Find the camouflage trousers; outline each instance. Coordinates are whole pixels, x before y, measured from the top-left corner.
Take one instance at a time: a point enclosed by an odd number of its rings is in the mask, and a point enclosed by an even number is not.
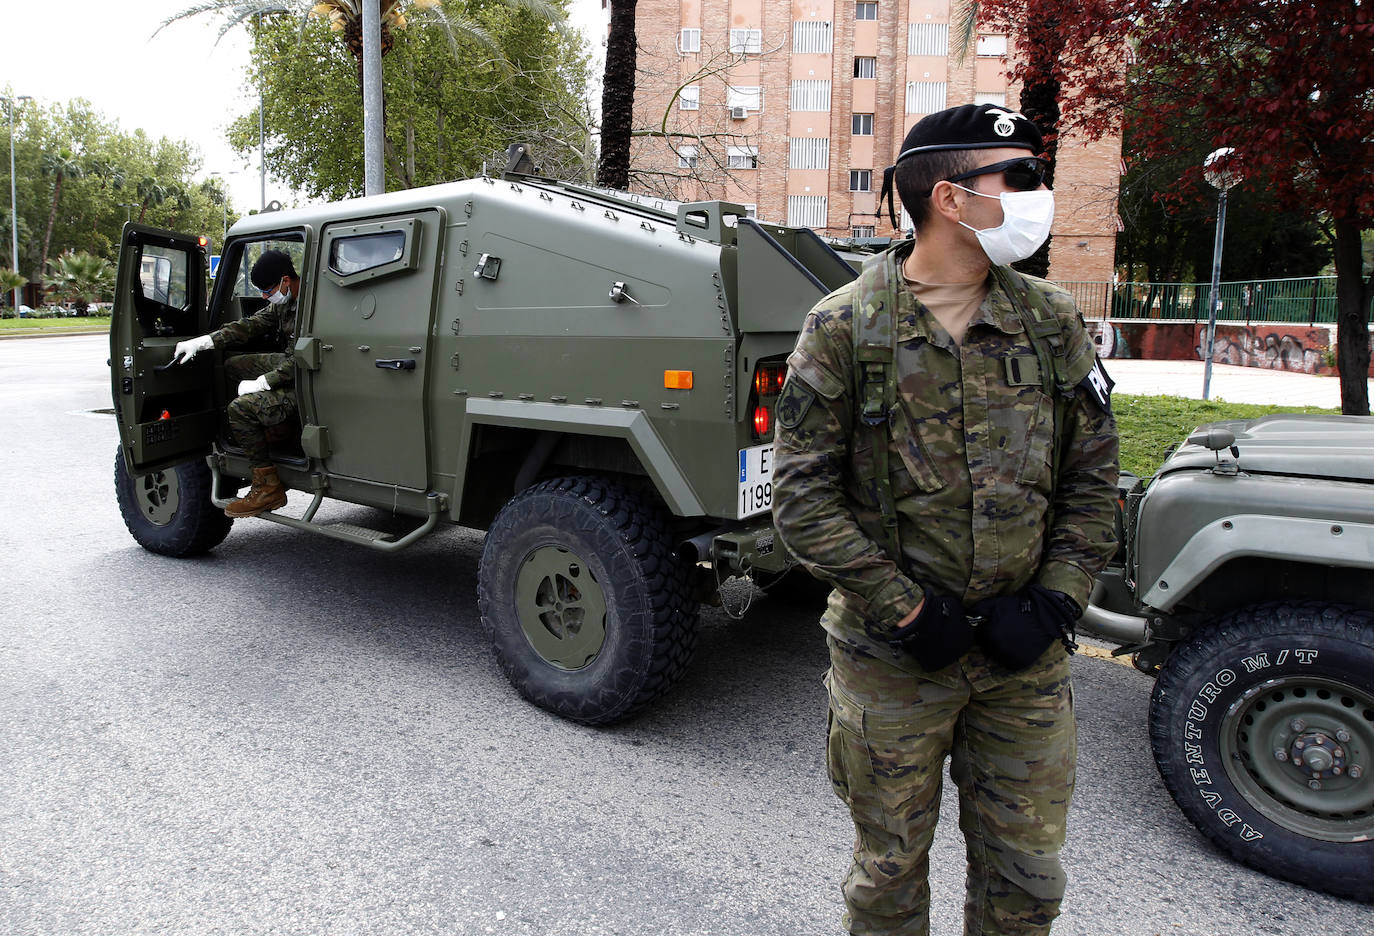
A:
[[[227,408],[228,421],[236,441],[241,447],[254,468],[272,466],[265,429],[289,421],[298,411],[292,389],[270,389],[236,396]],[[286,357],[280,353],[241,354],[230,358],[225,363],[225,373],[233,383],[263,375],[276,368]]]
[[[1064,893],[1065,877],[1059,858],[1074,779],[1076,741],[1068,658],[1058,643],[1028,669],[1011,675],[974,649],[957,664],[925,679],[830,637],[828,765],[835,793],[848,804],[856,830],[853,862],[843,883],[849,933],[924,936],[929,932],[928,854],[939,814],[944,760],[950,755],[950,774],[959,790],[960,826],[967,845],[965,935],[1048,933]]]

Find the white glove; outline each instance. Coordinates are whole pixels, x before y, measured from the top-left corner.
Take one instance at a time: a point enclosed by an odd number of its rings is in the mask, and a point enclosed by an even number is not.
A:
[[[175,347],[175,351],[172,359],[173,363],[189,363],[198,353],[214,348],[212,335],[204,335],[199,337],[180,342]]]
[[[253,379],[240,381],[238,388],[238,393],[240,396],[248,393],[263,391],[270,389],[266,374]]]

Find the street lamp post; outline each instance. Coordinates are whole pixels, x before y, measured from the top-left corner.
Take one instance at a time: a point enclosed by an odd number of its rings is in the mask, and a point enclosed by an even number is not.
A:
[[[1220,295],[1220,274],[1228,190],[1241,182],[1240,162],[1233,148],[1225,147],[1214,151],[1205,158],[1203,168],[1205,180],[1219,190],[1218,211],[1214,247],[1208,323],[1205,346],[1205,364],[1202,400],[1209,400],[1210,384],[1212,372],[1216,323],[1221,302]]]
[[[9,126],[10,172],[11,216],[12,240],[12,261],[15,272],[19,271],[17,227],[17,209],[14,144],[14,109],[16,100],[20,102],[30,100],[30,96],[22,95],[14,99],[7,97],[3,99],[7,106]],[[16,286],[13,291],[13,307],[17,316],[20,303],[20,287]]]

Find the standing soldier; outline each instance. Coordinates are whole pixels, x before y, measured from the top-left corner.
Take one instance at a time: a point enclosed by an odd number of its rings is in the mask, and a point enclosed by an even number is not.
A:
[[[225,362],[225,373],[237,383],[237,397],[228,405],[227,416],[233,435],[249,460],[253,474],[250,493],[229,503],[224,512],[232,518],[251,517],[287,504],[286,489],[269,457],[267,429],[285,423],[298,413],[293,391],[295,378],[294,349],[300,281],[289,255],[279,250],[265,250],[251,268],[249,279],[268,303],[254,315],[228,324],[213,333],[177,343],[172,361],[187,363],[203,350],[238,346],[265,335],[278,347],[279,351],[236,355]]]
[[[1059,858],[1073,783],[1076,747],[1069,662],[1074,627],[1098,573],[1113,552],[1118,449],[1107,378],[1072,298],[1048,282],[1018,274],[1004,265],[1030,256],[1047,238],[1053,214],[1040,133],[1025,116],[991,105],[966,105],[926,117],[913,127],[885,178],[911,216],[916,236],[867,261],[856,281],[824,298],[806,317],[780,399],[774,482],[776,526],[785,544],[810,572],[835,587],[822,620],[830,649],[828,763],[834,790],[848,804],[856,829],[853,861],[843,883],[850,933],[926,934],[929,929],[928,852],[938,817],[943,763],[950,756],[969,862],[964,921],[967,935],[1047,933],[1059,909],[1066,882]]]

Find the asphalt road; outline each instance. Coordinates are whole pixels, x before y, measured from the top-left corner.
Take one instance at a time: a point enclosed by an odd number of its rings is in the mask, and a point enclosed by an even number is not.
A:
[[[449,529],[397,555],[383,555],[258,521],[240,521],[223,545],[203,560],[170,560],[142,551],[125,532],[112,495],[114,445],[102,336],[0,341],[0,934],[703,934],[838,934],[839,889],[852,831],[823,773],[825,652],[814,609],[763,599],[741,624],[712,609],[704,615],[700,651],[685,679],[660,705],[630,723],[601,731],[575,726],[529,706],[507,686],[484,642],[474,606],[480,534]],[[1080,656],[1074,660],[1080,727],[1079,779],[1065,860],[1072,884],[1056,934],[1369,934],[1371,909],[1307,891],[1241,868],[1215,852],[1176,811],[1155,774],[1145,733],[1148,679],[1120,665]],[[949,790],[932,865],[936,934],[960,932],[963,858]]]

